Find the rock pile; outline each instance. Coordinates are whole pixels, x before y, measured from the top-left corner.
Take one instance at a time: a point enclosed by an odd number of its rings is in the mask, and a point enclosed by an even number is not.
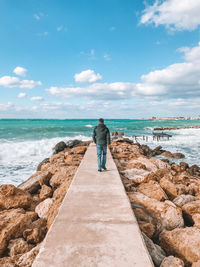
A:
[[[31,266],[36,256],[39,251],[40,245],[46,234],[58,211],[60,205],[65,195],[68,188],[90,142],[83,142],[75,140],[76,142],[71,142],[64,145],[63,142],[57,145],[54,149],[54,153],[50,158],[46,159],[39,165],[36,173],[32,175],[29,179],[17,187],[10,185],[1,185],[0,188],[0,266],[9,267],[27,267]]]
[[[171,157],[170,152],[162,150],[162,146],[152,150],[147,145],[134,144],[129,140],[120,138],[112,141],[111,148],[112,155],[120,173],[121,177],[123,183],[144,238],[145,243],[154,262],[155,266],[168,266],[172,267],[179,266],[200,266],[200,170],[198,166],[194,165],[189,167],[187,163],[182,162],[178,165],[170,162],[166,159],[158,159],[155,156],[165,153],[164,156]],[[185,156],[176,152],[176,157],[182,158]]]

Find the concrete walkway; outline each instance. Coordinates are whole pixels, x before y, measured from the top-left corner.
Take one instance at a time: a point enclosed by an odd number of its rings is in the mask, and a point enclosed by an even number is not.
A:
[[[36,267],[129,267],[137,266],[138,267],[147,267],[154,266],[149,255],[145,245],[135,217],[133,213],[115,164],[109,151],[107,165],[108,171],[104,172],[97,172],[96,147],[91,143],[77,171],[73,181],[63,201],[58,214],[50,228],[37,257],[32,266]]]

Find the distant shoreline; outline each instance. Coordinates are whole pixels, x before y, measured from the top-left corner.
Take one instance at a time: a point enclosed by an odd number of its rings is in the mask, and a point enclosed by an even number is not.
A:
[[[156,130],[175,130],[184,129],[188,129],[192,128],[196,129],[200,128],[200,126],[181,126],[179,127],[158,127],[153,129]]]

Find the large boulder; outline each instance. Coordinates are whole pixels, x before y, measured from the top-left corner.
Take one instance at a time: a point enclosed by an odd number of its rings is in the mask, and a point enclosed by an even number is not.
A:
[[[42,218],[46,219],[48,215],[48,210],[49,212],[50,206],[51,206],[53,202],[52,198],[48,198],[46,199],[36,206],[35,210],[38,214],[39,217]]]
[[[159,201],[163,201],[169,198],[167,196],[165,193],[158,183],[152,180],[147,183],[141,183],[137,188],[138,191],[151,198],[157,199]]]
[[[28,179],[19,185],[18,188],[28,192],[32,194],[32,193],[36,193],[40,187],[39,180],[39,176],[40,178],[41,173],[42,172],[38,171],[34,174]]]
[[[41,187],[44,185],[48,185],[50,180],[52,176],[53,175],[51,171],[47,170],[43,172],[42,172],[39,177],[39,183]]]
[[[40,197],[40,200],[43,200],[52,196],[53,192],[52,188],[46,185],[42,185],[42,186],[39,197]]]
[[[161,177],[160,184],[160,185],[165,192],[169,198],[170,199],[172,200],[178,196],[178,191],[176,185],[171,181],[165,177],[163,177],[162,179]]]
[[[52,153],[56,154],[62,151],[66,148],[67,148],[67,146],[65,142],[63,141],[62,141],[58,143],[54,146],[53,150],[54,152]]]
[[[143,169],[131,168],[133,169],[129,169],[119,172],[123,175],[128,179],[134,181],[132,182],[138,183],[138,184],[146,181],[147,180],[146,178],[149,173],[149,171]]]
[[[14,260],[10,257],[2,257],[4,258],[0,258],[0,266],[5,267],[17,267]]]
[[[32,223],[31,216],[28,214],[22,209],[17,208],[19,209],[15,209],[5,210],[0,212],[0,256],[3,254],[7,247],[9,241],[12,239],[18,238],[22,236],[24,230],[28,228],[29,228]]]
[[[157,233],[158,233],[165,229],[170,230],[174,229],[178,227],[183,227],[184,223],[181,209],[175,206],[172,202],[167,200],[163,202],[161,202],[155,199],[151,198],[148,197],[141,193],[137,192],[133,192],[128,194],[131,203],[138,205],[139,205],[144,208],[149,215],[153,218],[157,228]]]
[[[74,139],[76,140],[70,140],[66,142],[66,146],[69,148],[72,148],[77,146],[81,144],[82,141],[80,140]]]
[[[162,248],[170,255],[174,255],[180,258],[186,262],[187,264],[191,264],[200,260],[200,229],[193,227],[187,227],[185,228],[178,228],[171,231],[164,231],[160,234],[159,238],[159,242]]]
[[[43,165],[47,163],[49,163],[49,158],[45,158],[42,162],[39,163],[37,167],[37,171],[41,171],[42,164]]]
[[[186,204],[193,201],[198,200],[198,198],[194,196],[188,194],[188,195],[183,194],[178,196],[174,199],[173,198],[173,202],[176,206],[181,207]]]
[[[143,233],[143,237],[147,248],[155,265],[156,266],[160,266],[161,263],[166,256],[165,252],[159,245],[152,243],[154,242]]]
[[[193,219],[193,215],[198,214],[200,214],[200,200],[195,200],[197,201],[194,201],[187,203],[186,204],[182,206],[183,213],[185,218],[191,223],[194,223]]]
[[[18,208],[29,208],[32,204],[33,200],[31,195],[29,193],[22,190],[12,185],[1,185],[0,188],[0,209],[5,209]]]

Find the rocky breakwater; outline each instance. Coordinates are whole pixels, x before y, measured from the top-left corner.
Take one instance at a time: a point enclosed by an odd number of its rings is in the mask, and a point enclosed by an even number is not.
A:
[[[112,141],[111,148],[111,152],[120,174],[121,178],[130,201],[146,244],[155,266],[167,267],[188,266],[200,266],[200,168],[196,165],[190,166],[186,163],[182,162],[178,165],[174,163],[170,163],[167,157],[176,158],[183,158],[184,155],[176,153],[175,157],[168,151],[163,151],[161,145],[153,150],[146,145],[134,144],[131,140],[124,138],[120,138]],[[163,154],[163,160],[156,158],[156,156]]]
[[[49,158],[40,163],[36,172],[26,181],[17,187],[8,184],[0,186],[0,266],[9,267],[27,267],[31,266],[39,250],[41,243],[43,240],[58,211],[60,205],[69,187],[71,182],[89,144],[89,142],[83,142],[77,140],[66,143],[61,142],[56,145],[54,149],[54,154]]]

